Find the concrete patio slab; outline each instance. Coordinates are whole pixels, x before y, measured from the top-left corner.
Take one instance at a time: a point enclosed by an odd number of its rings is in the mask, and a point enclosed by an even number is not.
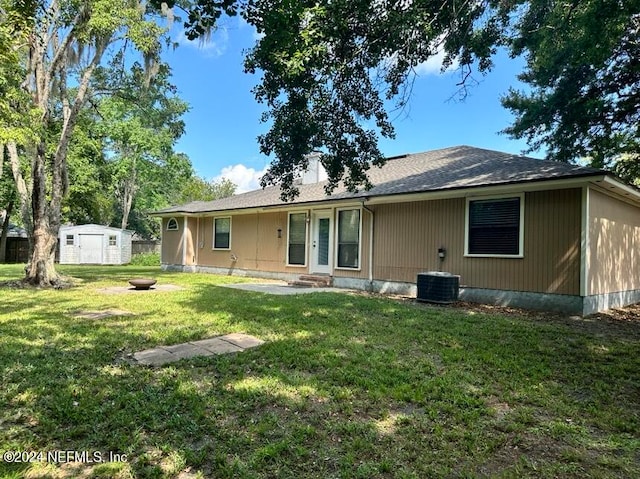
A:
[[[128,361],[137,364],[151,366],[160,366],[183,359],[197,357],[204,357],[245,351],[247,349],[257,347],[265,342],[253,336],[240,333],[233,333],[228,335],[173,345],[161,346],[134,353],[128,356]]]
[[[309,288],[288,286],[286,283],[278,282],[276,283],[243,283],[220,285],[222,286],[240,290],[256,292],[277,295],[291,295],[306,294],[322,292],[326,292],[343,293],[349,291],[344,289],[331,287],[317,287]]]

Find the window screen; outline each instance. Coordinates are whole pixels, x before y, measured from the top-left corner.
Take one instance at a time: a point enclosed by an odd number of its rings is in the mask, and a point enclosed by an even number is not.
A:
[[[214,221],[214,249],[230,249],[230,236],[231,218],[216,218]]]
[[[305,265],[306,245],[306,213],[296,213],[294,214],[290,214],[289,219],[288,259],[288,264],[295,265]]]
[[[468,254],[520,255],[520,207],[521,197],[510,198],[469,201],[468,249]]]
[[[337,261],[338,267],[355,268],[359,268],[359,252],[360,230],[360,210],[343,210],[338,212],[338,256]]]

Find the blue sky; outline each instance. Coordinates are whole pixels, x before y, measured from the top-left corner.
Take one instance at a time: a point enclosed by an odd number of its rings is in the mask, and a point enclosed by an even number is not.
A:
[[[259,81],[259,76],[244,74],[242,64],[243,52],[254,44],[256,38],[253,28],[236,18],[228,20],[207,42],[188,42],[181,31],[177,21],[173,28],[175,39],[181,44],[176,50],[165,54],[165,59],[173,68],[173,82],[178,88],[180,97],[191,105],[191,110],[185,115],[186,133],[176,147],[189,156],[198,175],[208,180],[226,177],[238,185],[240,192],[258,187],[258,179],[268,165],[269,159],[260,153],[256,138],[268,128],[259,122],[264,107],[255,101],[250,89]],[[500,105],[500,96],[505,94],[510,86],[519,87],[516,76],[522,70],[522,61],[509,59],[506,55],[500,55],[492,72],[485,76],[475,74],[479,84],[471,88],[469,96],[463,101],[449,100],[456,94],[458,77],[455,72],[440,74],[436,64],[423,65],[415,82],[409,107],[405,111],[391,114],[396,131],[396,138],[392,140],[382,139],[380,143],[381,151],[388,156],[418,152],[463,144],[514,153],[521,153],[526,147],[525,142],[512,140],[497,133],[510,124],[513,116]],[[541,154],[530,154],[537,158]]]

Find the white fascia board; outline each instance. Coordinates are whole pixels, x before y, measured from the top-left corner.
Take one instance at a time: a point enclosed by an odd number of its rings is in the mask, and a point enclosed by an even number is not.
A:
[[[637,189],[620,181],[613,177],[609,176],[604,176],[601,181],[596,181],[596,184],[609,192],[613,192],[623,198],[631,200],[636,202],[640,202],[640,191]]]

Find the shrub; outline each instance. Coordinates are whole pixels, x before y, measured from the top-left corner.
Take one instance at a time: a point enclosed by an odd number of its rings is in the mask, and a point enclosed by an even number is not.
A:
[[[131,263],[129,264],[136,266],[160,266],[160,253],[140,253],[132,256]]]

